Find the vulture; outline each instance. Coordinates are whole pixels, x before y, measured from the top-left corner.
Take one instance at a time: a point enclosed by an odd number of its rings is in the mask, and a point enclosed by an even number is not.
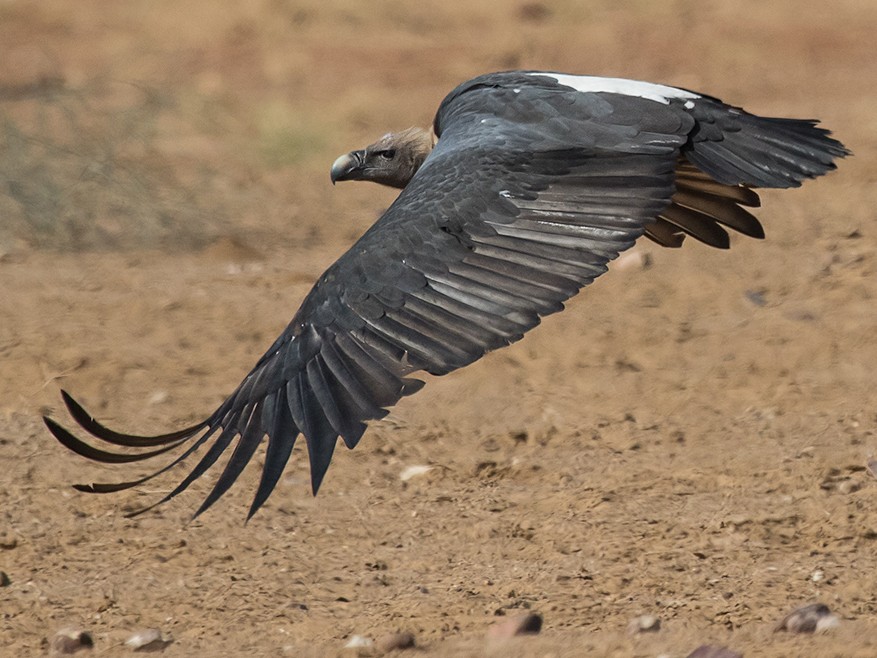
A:
[[[521,338],[545,316],[563,310],[565,301],[607,270],[607,264],[643,236],[667,247],[679,247],[687,236],[717,248],[729,248],[729,229],[757,239],[765,233],[750,209],[760,206],[756,188],[792,188],[832,170],[849,151],[815,120],[759,117],[713,97],[680,88],[633,80],[533,71],[510,71],[482,75],[460,85],[442,100],[430,131],[417,128],[386,135],[368,147],[340,156],[331,167],[331,181],[367,180],[402,190],[382,216],[319,278],[288,325],[231,395],[200,424],[156,436],[121,433],[105,427],[62,390],[69,416],[93,439],[85,442],[50,418],[43,419],[56,440],[81,456],[104,463],[130,463],[178,452],[155,473],[124,482],[75,485],[81,491],[107,493],[138,486],[207,448],[192,469],[167,495],[134,515],[172,499],[201,477],[231,447],[231,455],[195,516],[207,510],[227,491],[265,441],[264,464],[247,519],[261,507],[277,485],[299,435],[306,442],[313,494],[318,491],[340,436],[347,448],[355,448],[372,420],[384,417],[392,405],[423,388],[416,372],[445,375]]]

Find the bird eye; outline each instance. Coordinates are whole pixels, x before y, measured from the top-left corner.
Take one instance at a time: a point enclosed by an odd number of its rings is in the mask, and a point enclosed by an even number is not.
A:
[[[396,152],[394,149],[389,149],[385,150],[378,151],[377,155],[378,155],[382,158],[389,160],[394,159]]]

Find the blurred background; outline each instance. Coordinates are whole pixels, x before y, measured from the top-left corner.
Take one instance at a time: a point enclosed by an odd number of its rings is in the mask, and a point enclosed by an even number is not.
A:
[[[442,97],[458,83],[485,71],[527,68],[645,79],[704,91],[763,113],[828,117],[833,127],[874,120],[867,94],[849,95],[848,90],[874,87],[869,48],[874,12],[867,0],[847,0],[836,3],[673,1],[446,2],[274,0],[235,2],[79,2],[7,2],[0,4],[0,181],[0,253],[31,247],[72,250],[144,247],[200,247],[221,235],[242,233],[294,243],[306,236],[334,237],[339,229],[354,234],[373,219],[374,211],[352,226],[376,191],[339,195],[326,185],[326,170],[336,155],[392,129],[428,124]]]

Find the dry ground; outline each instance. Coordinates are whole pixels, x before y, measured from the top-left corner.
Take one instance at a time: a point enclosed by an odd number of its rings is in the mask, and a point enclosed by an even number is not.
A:
[[[873,50],[877,5],[869,0],[738,2],[712,0],[556,2],[255,1],[122,3],[92,0],[7,1],[0,6],[0,464],[0,565],[12,582],[0,590],[0,654],[41,655],[52,632],[71,623],[94,632],[97,656],[123,655],[129,631],[158,626],[176,638],[164,655],[334,655],[353,633],[374,637],[397,630],[413,631],[426,656],[684,656],[701,643],[726,644],[748,656],[877,656],[877,485],[864,466],[877,450],[877,185],[877,70]],[[428,122],[444,93],[470,75],[514,66],[643,78],[699,89],[765,114],[821,117],[856,153],[837,173],[795,191],[763,194],[766,241],[737,240],[726,254],[690,243],[675,253],[649,247],[650,268],[616,268],[521,343],[428,386],[371,429],[355,452],[339,450],[319,497],[309,496],[304,452],[298,450],[277,493],[248,525],[242,523],[257,474],[253,468],[214,511],[188,522],[209,482],[154,513],[129,521],[121,513],[166,492],[180,474],[125,496],[93,497],[71,491],[69,483],[131,476],[125,469],[102,469],[67,453],[43,430],[40,413],[64,418],[57,389],[69,389],[106,423],[131,430],[160,432],[201,418],[223,399],[285,324],[314,278],[374,220],[393,193],[364,185],[329,186],[328,168],[335,156],[390,130]],[[792,607],[823,600],[844,619],[836,632],[814,638],[772,633],[773,623]],[[483,640],[488,625],[523,608],[544,614],[543,634],[498,646]],[[641,612],[662,618],[660,633],[630,638],[624,627]],[[432,472],[404,483],[398,476],[408,465],[432,465]]]

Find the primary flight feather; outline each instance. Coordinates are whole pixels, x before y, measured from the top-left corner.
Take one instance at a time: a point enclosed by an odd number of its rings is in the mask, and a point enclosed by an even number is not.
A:
[[[104,427],[63,391],[66,408],[82,429],[104,445],[142,450],[117,452],[87,444],[51,419],[44,419],[51,433],[71,450],[96,461],[118,463],[146,460],[177,449],[181,453],[157,472],[125,483],[76,485],[82,491],[110,493],[146,482],[207,447],[192,471],[155,506],[175,497],[203,474],[233,445],[231,457],[196,515],[206,510],[232,485],[267,436],[264,469],[247,518],[254,514],[273,491],[300,435],[307,444],[313,493],[319,489],[339,437],[353,449],[372,420],[385,416],[389,407],[424,386],[413,373],[446,374],[517,340],[608,268],[606,264],[644,235],[664,246],[679,247],[686,235],[718,248],[729,247],[728,229],[761,239],[762,226],[748,209],[760,205],[754,188],[788,188],[829,172],[848,151],[813,120],[762,118],[704,95],[663,85],[628,80],[531,71],[484,74],[458,86],[441,102],[431,131],[415,129],[387,135],[368,147],[338,157],[331,169],[332,181],[367,180],[402,189],[396,200],[372,227],[320,277],[285,330],[226,401],[202,423],[157,437],[122,434]]]

